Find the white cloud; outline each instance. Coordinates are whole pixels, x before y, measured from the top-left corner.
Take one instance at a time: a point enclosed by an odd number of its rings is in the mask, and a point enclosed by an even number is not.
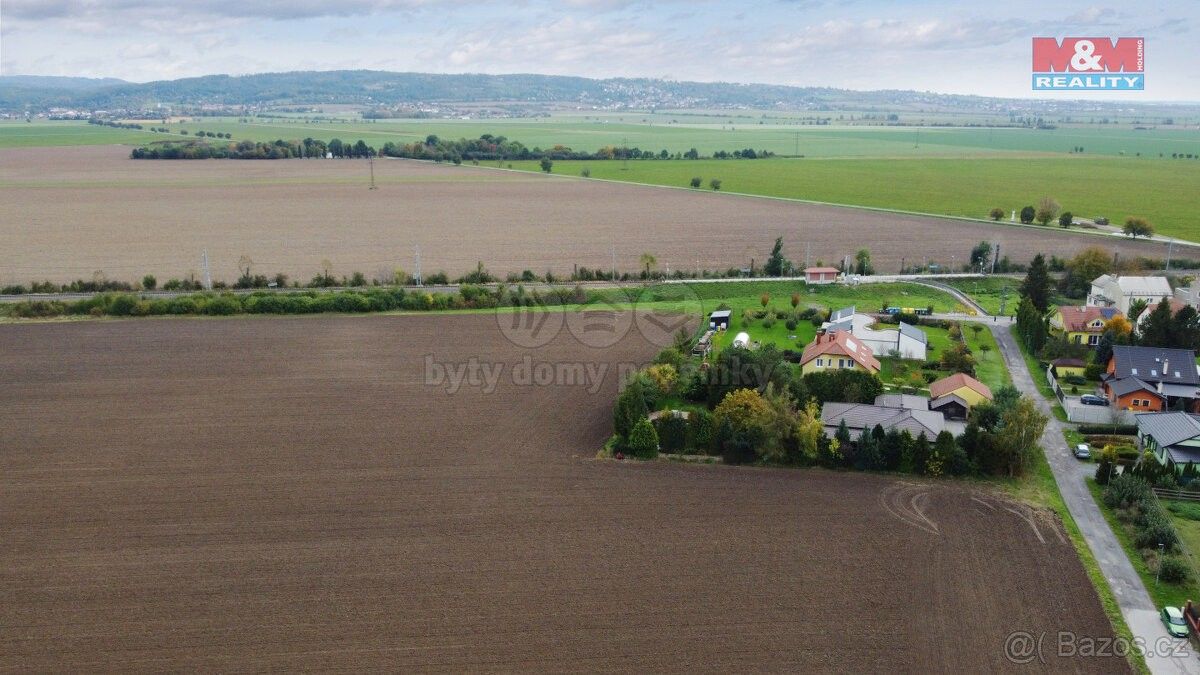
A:
[[[171,51],[159,43],[137,43],[125,46],[118,50],[118,54],[121,58],[134,60],[141,59],[159,59],[171,57]]]

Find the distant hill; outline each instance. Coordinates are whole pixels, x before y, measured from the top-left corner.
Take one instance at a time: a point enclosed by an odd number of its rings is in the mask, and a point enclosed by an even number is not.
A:
[[[349,71],[304,71],[233,76],[217,75],[142,83],[103,79],[12,76],[0,78],[0,109],[43,109],[54,106],[87,109],[149,108],[157,104],[190,105],[344,104],[385,105],[418,102],[474,102],[563,103],[639,108],[696,108],[873,109],[878,110],[917,106],[932,109],[1002,113],[1008,110],[1062,112],[1074,107],[1093,111],[1137,107],[1130,104],[1002,99],[896,90],[864,91],[754,84],[685,82],[639,78],[594,79],[581,77],[534,75],[432,74],[357,70]]]

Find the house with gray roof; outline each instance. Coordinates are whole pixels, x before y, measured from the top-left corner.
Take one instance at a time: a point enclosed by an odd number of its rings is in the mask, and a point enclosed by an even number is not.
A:
[[[1195,354],[1192,350],[1120,345],[1113,347],[1113,353],[1102,381],[1103,390],[1111,402],[1119,409],[1141,412],[1158,412],[1180,407],[1189,412],[1200,412],[1200,367],[1196,365]]]
[[[1163,299],[1172,297],[1173,293],[1167,278],[1160,276],[1118,276],[1105,274],[1092,281],[1086,305],[1104,307],[1114,307],[1122,313],[1128,315],[1131,302],[1135,300],[1145,300],[1151,307]]]
[[[1154,454],[1160,463],[1173,466],[1178,470],[1183,470],[1189,464],[1200,464],[1200,415],[1182,412],[1170,412],[1168,413],[1143,413],[1135,415],[1139,447]]]
[[[830,316],[829,321],[821,326],[828,333],[847,331],[862,343],[870,348],[876,357],[887,357],[895,355],[902,359],[926,360],[928,339],[925,333],[917,327],[901,322],[896,329],[880,328],[877,320],[872,316],[857,313],[855,305],[835,310]]]
[[[857,438],[865,431],[869,432],[877,426],[881,426],[885,432],[893,430],[909,432],[912,436],[916,437],[923,433],[931,442],[942,430],[949,431],[957,437],[965,431],[965,425],[960,422],[948,421],[942,413],[935,411],[867,404],[828,402],[822,407],[821,418],[826,435],[833,437],[843,421],[853,437]]]

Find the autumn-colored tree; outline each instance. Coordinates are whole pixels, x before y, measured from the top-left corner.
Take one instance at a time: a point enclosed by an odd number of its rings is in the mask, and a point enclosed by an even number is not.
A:
[[[714,426],[720,426],[727,421],[731,424],[732,428],[737,431],[745,431],[762,428],[770,423],[772,416],[772,408],[757,390],[744,388],[732,391],[718,404],[713,413]]]
[[[1132,325],[1124,315],[1118,314],[1104,324],[1104,332],[1112,331],[1115,336],[1128,336],[1132,331]]]
[[[770,294],[764,292],[760,297],[760,304],[765,308],[768,304],[770,300]]]
[[[659,389],[662,393],[666,394],[671,391],[678,379],[678,371],[676,367],[668,363],[653,365],[646,369],[646,373]]]

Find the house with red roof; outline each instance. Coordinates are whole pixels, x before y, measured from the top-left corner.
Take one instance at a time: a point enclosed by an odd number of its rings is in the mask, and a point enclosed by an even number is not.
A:
[[[872,353],[872,349],[847,331],[820,332],[813,342],[806,347],[801,357],[800,364],[802,374],[834,369],[855,369],[874,374],[879,372],[881,365]]]

